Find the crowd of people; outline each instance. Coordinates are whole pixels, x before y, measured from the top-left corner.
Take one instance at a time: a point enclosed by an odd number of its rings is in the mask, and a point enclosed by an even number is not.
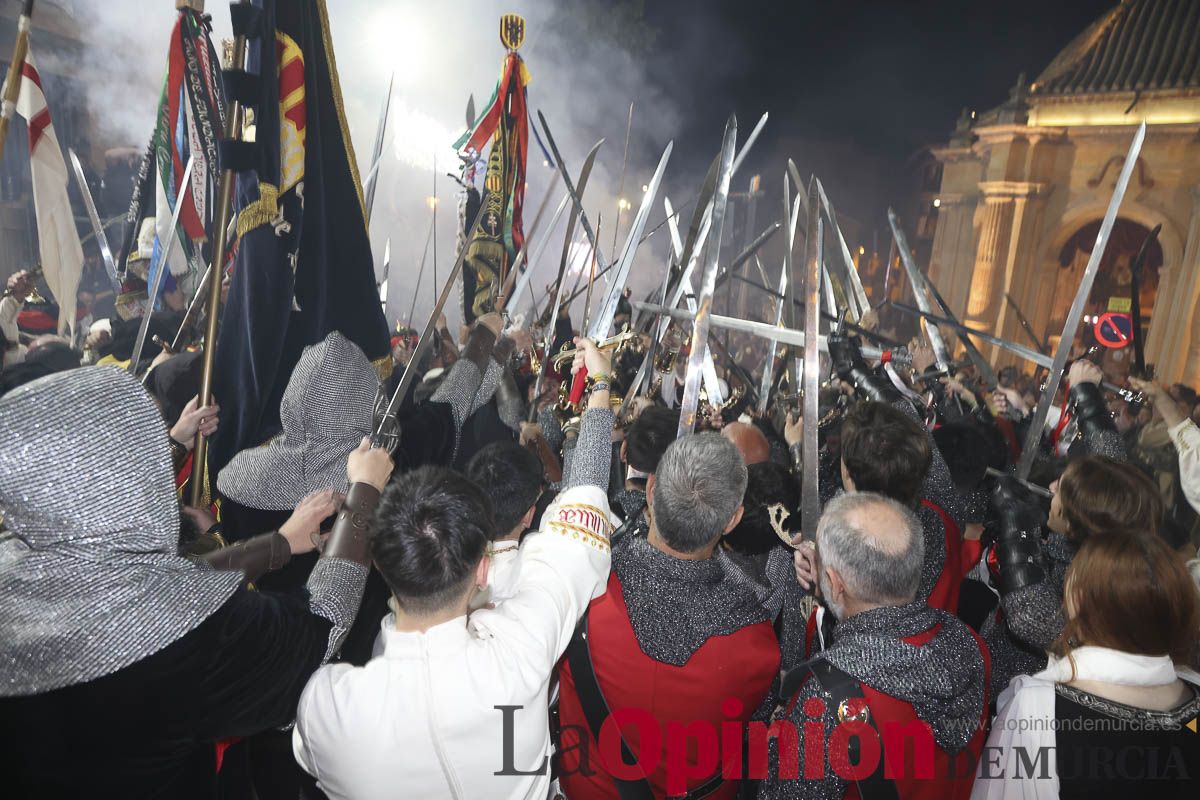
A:
[[[89,355],[55,336],[31,341],[0,370],[0,744],[6,797],[430,798],[894,798],[1192,796],[1200,773],[1200,524],[1200,408],[1194,391],[1131,378],[1146,407],[1106,393],[1100,368],[1083,357],[1072,364],[1028,482],[1013,477],[1039,390],[1035,378],[1008,367],[991,387],[970,367],[939,375],[926,348],[914,347],[911,369],[868,363],[855,337],[829,335],[829,382],[822,392],[818,464],[804,463],[805,422],[785,384],[757,413],[758,343],[738,334],[718,365],[725,402],[703,408],[696,431],[678,436],[685,357],[666,363],[638,398],[624,398],[640,351],[611,352],[563,327],[576,353],[561,374],[546,365],[539,395],[528,362],[534,337],[489,313],[454,337],[443,322],[400,413],[395,448],[372,446],[378,393],[395,388],[413,343],[397,337],[393,377],[385,382],[357,345],[336,331],[304,350],[283,394],[277,435],[236,455],[213,479],[214,503],[195,509],[177,487],[195,439],[218,431],[222,406],[199,403],[200,353],[162,354],[129,371],[126,345],[88,341]],[[821,506],[814,530],[802,530],[801,488],[817,480]],[[586,394],[577,408],[562,408],[555,387],[586,370]],[[9,280],[10,305],[28,288],[20,274]]]

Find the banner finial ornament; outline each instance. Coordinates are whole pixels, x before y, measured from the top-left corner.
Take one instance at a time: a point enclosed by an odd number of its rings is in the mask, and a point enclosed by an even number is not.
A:
[[[500,26],[500,38],[502,43],[508,51],[515,52],[522,46],[525,35],[525,20],[519,14],[506,14],[501,17]]]

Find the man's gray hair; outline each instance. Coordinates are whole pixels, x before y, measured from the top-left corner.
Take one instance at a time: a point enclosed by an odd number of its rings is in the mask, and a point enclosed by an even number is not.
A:
[[[658,464],[653,491],[653,518],[659,534],[667,545],[679,552],[692,553],[711,545],[717,541],[743,501],[748,479],[746,466],[740,452],[735,445],[718,434],[710,432],[690,435],[678,439],[668,447]]]
[[[913,511],[894,500],[872,492],[850,492],[839,495],[826,505],[818,526],[818,548],[822,565],[832,567],[842,578],[849,593],[861,602],[882,605],[905,604],[914,600],[920,585],[925,548],[922,524]],[[868,530],[856,516],[873,508],[877,511],[887,509],[901,522],[900,530]]]

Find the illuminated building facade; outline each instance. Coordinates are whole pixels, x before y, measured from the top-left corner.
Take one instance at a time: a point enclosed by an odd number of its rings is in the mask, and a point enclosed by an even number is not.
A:
[[[985,113],[964,112],[948,143],[932,150],[942,167],[941,186],[936,198],[937,223],[929,266],[930,274],[954,310],[965,311],[966,323],[1015,341],[1029,343],[1005,294],[1016,300],[1037,333],[1053,347],[1075,293],[1137,124],[1146,121],[1149,129],[1085,313],[1127,312],[1130,304],[1130,262],[1156,224],[1162,226],[1157,243],[1150,248],[1139,296],[1147,332],[1146,357],[1162,380],[1200,385],[1200,62],[1200,0],[1125,0],[1079,35],[1027,86],[1023,75],[1004,104]],[[1110,352],[1106,366],[1119,375],[1128,369],[1129,350]],[[1018,363],[1005,353],[992,352],[996,364]]]

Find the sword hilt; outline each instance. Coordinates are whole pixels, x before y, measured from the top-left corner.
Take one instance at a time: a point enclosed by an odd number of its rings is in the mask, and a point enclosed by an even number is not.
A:
[[[568,400],[572,406],[577,406],[581,403],[585,391],[588,374],[586,367],[582,367],[573,375]]]

